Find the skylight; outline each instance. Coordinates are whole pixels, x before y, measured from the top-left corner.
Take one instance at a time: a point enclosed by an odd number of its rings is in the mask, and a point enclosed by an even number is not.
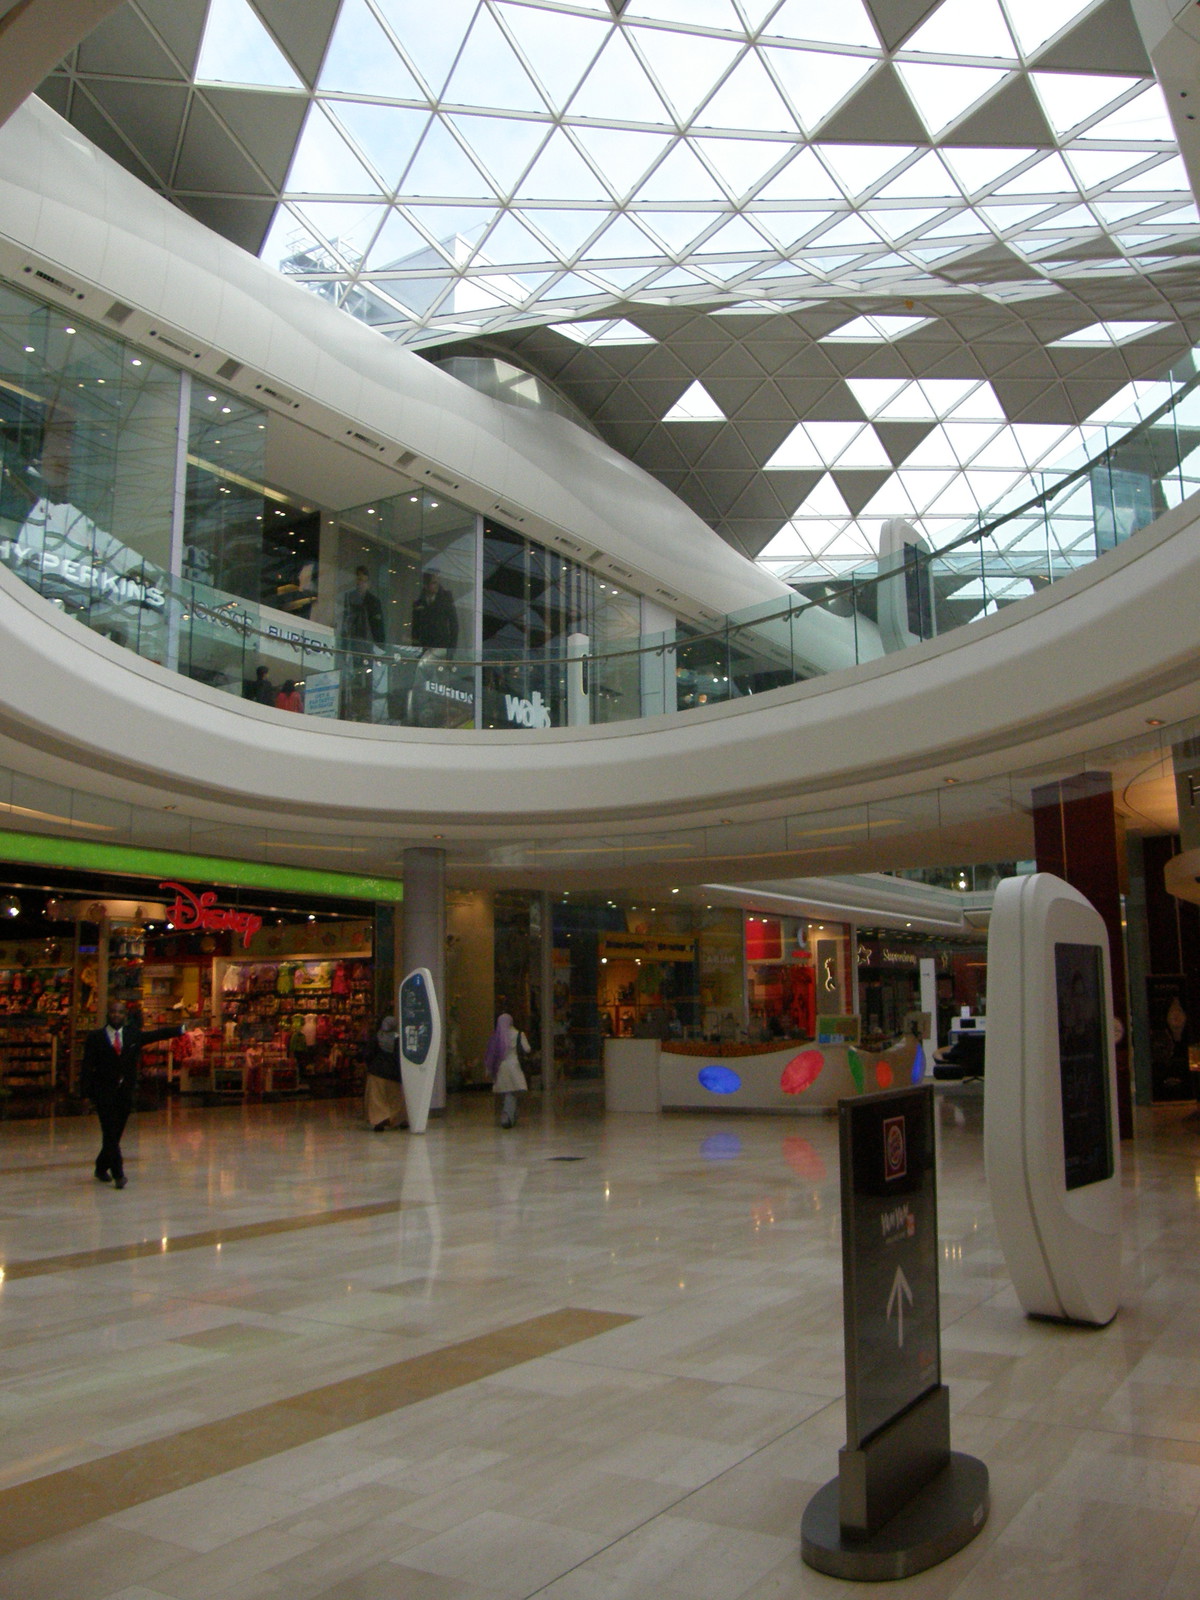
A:
[[[303,89],[301,81],[260,19],[245,0],[211,0],[196,68],[196,81],[233,84],[262,88]]]
[[[1154,330],[1169,326],[1161,321],[1112,321],[1108,322],[1098,322],[1052,341],[1052,346],[1091,346],[1102,347],[1125,344],[1137,339]]]
[[[932,318],[921,316],[889,315],[870,315],[857,317],[824,336],[821,342],[892,342],[931,322]]]
[[[701,422],[724,421],[725,415],[700,382],[692,383],[665,415],[663,420],[667,422]]]

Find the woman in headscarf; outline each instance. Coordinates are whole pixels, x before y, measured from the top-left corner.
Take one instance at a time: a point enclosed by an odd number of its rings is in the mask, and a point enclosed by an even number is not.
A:
[[[513,1128],[517,1119],[517,1095],[526,1091],[528,1086],[520,1062],[519,1050],[529,1052],[530,1046],[525,1034],[515,1027],[512,1016],[506,1012],[500,1014],[485,1052],[483,1067],[493,1082],[493,1093],[502,1096],[500,1121],[503,1128]]]
[[[365,1112],[368,1124],[374,1132],[383,1132],[390,1126],[407,1127],[406,1110],[400,1078],[399,1042],[395,1015],[389,1014],[383,1018],[375,1037],[372,1053],[368,1061],[364,1093]]]

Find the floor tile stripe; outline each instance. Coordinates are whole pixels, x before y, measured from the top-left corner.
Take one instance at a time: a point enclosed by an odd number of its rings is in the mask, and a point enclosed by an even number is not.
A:
[[[188,1234],[167,1237],[165,1242],[160,1238],[72,1253],[0,1263],[0,1273],[5,1282],[108,1264],[160,1256],[334,1224],[399,1213],[402,1204],[393,1200]]]
[[[0,1491],[0,1556],[54,1537],[156,1498],[455,1389],[580,1342],[634,1320],[630,1316],[565,1307],[450,1346],[115,1453]]]

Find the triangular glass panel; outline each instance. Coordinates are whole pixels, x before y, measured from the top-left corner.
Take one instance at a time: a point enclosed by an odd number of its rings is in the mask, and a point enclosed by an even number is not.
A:
[[[1116,151],[1072,148],[1065,153],[1080,185],[1085,188],[1106,184],[1131,167],[1145,162],[1149,152],[1128,150]],[[1147,187],[1157,187],[1152,183],[1148,182]]]
[[[682,266],[673,266],[668,270],[662,273],[653,280],[651,287],[655,290],[670,288],[689,288],[704,285],[704,280],[695,273]]]
[[[1007,0],[1008,14],[1021,47],[1026,55],[1030,55],[1091,7],[1093,0]]]
[[[363,264],[364,271],[379,272],[429,249],[429,243],[404,215],[395,210],[391,210],[384,225],[375,239]]]
[[[636,223],[632,216],[622,213],[617,216],[585,253],[584,259],[591,261],[602,260],[651,258],[661,256],[661,249]]]
[[[936,152],[930,151],[918,159],[876,193],[875,199],[958,198],[959,188]]]
[[[379,195],[378,186],[352,151],[348,143],[325,115],[318,103],[310,107],[293,159],[284,190],[291,193]]]
[[[698,126],[740,129],[779,131],[795,133],[798,123],[765,70],[756,52],[748,51],[717,92],[695,117]]]
[[[607,192],[563,130],[559,128],[551,136],[518,191],[522,199],[559,199],[576,201],[607,198]]]
[[[518,218],[510,211],[504,210],[485,240],[483,247],[489,259],[499,264],[537,263],[545,260],[547,256],[547,246],[526,229]]]
[[[999,422],[1005,420],[1005,412],[990,382],[976,383],[973,379],[970,392],[955,406],[952,415],[956,421],[992,421]]]
[[[410,204],[405,208],[406,214],[440,244],[457,264],[464,265],[474,254],[494,215],[491,207],[466,207]]]
[[[802,126],[811,130],[866,77],[877,63],[870,57],[823,53],[811,50],[761,46],[758,53],[781,85]]]
[[[1031,258],[1044,251],[1052,249],[1064,242],[1061,238],[1032,237],[1027,239],[1017,238],[1006,240],[1008,246],[1026,256]]]
[[[653,344],[658,343],[652,336],[639,327],[625,319],[618,319],[603,326],[600,332],[588,342],[598,346],[626,346],[640,344]]]
[[[436,100],[441,100],[448,73],[458,53],[476,9],[477,0],[438,0],[437,7],[417,5],[411,0],[374,0],[405,52]]]
[[[615,30],[580,86],[569,108],[572,116],[611,117],[618,106],[624,120],[654,123],[663,122],[668,115],[664,104],[627,41],[623,30]]]
[[[970,422],[954,420],[944,423],[944,431],[958,462],[965,464],[996,435],[996,425],[992,422]]]
[[[1069,73],[1031,72],[1030,77],[1037,91],[1049,121],[1056,133],[1063,134],[1094,116],[1119,96],[1135,86],[1139,80],[1134,79]]]
[[[893,474],[876,492],[860,511],[859,517],[884,518],[916,515],[916,509],[897,474]]]
[[[706,277],[723,285],[739,278],[750,271],[754,264],[751,260],[744,259],[734,262],[724,262],[712,259],[708,254],[709,245],[706,243],[692,252],[690,265]]]
[[[651,230],[666,246],[672,254],[682,254],[699,235],[713,223],[719,220],[721,213],[681,212],[648,212],[641,215],[642,224]]]
[[[1061,194],[1065,197],[1074,198],[1078,197],[1078,184],[1060,154],[1054,153],[1019,174],[994,191],[996,196],[1027,194]]]
[[[1047,228],[1071,230],[1098,226],[1096,219],[1085,206],[1077,206],[1066,212],[1061,212],[1046,217],[1043,221],[1031,224],[1035,228]]]
[[[632,27],[626,32],[683,123],[689,121],[696,108],[736,58],[739,47],[730,41],[645,27]]]
[[[402,191],[419,199],[437,196],[473,198],[493,198],[493,189],[475,166],[444,123],[435,116],[402,182]]]
[[[878,48],[879,40],[862,0],[786,0],[763,31],[765,35],[826,44],[837,44]]]
[[[725,421],[725,415],[698,379],[693,382],[663,417],[663,422],[697,421],[702,422]]]
[[[908,388],[909,380],[902,378],[847,378],[846,383],[866,416],[872,419],[884,414],[884,409],[892,400],[901,398],[901,392]],[[909,420],[906,416],[901,420]]]
[[[936,136],[1007,78],[1009,74],[1004,68],[901,62],[897,62],[896,67],[906,90],[930,132]]]
[[[977,454],[974,460],[974,466],[978,469],[998,469],[1021,472],[1027,465],[1010,427],[1004,427],[997,434],[990,444]]]
[[[755,201],[843,200],[842,192],[829,173],[817,158],[811,147],[804,147],[782,171],[757,193]]]
[[[797,424],[765,464],[765,470],[810,470],[825,467],[825,460],[815,446],[802,425]],[[846,510],[843,502],[841,509]]]
[[[575,126],[573,132],[580,145],[603,173],[614,194],[623,199],[634,191],[651,166],[656,162],[670,143],[670,135],[629,130]]]
[[[1047,210],[1046,202],[1030,204],[979,204],[976,209],[979,214],[987,218],[991,224],[1002,232],[1026,223],[1030,218],[1043,214]],[[1055,217],[1053,225],[1058,226],[1059,218]]]
[[[372,94],[396,98],[423,98],[420,90],[374,15],[363,0],[344,0],[321,70],[318,87],[321,91]]]
[[[826,472],[817,482],[793,515],[798,518],[808,516],[839,519],[849,518],[850,512],[844,498],[834,479]],[[813,456],[811,466],[823,466],[820,454],[810,443],[809,448]],[[777,456],[786,448],[789,441],[785,441]],[[766,465],[770,468],[775,464],[775,458]]]
[[[1168,226],[1172,228],[1195,226],[1200,220],[1200,213],[1195,205],[1190,205],[1172,210],[1155,216],[1152,220],[1156,226]]]
[[[726,186],[733,198],[739,198],[751,190],[759,180],[794,149],[792,142],[758,140],[739,138],[700,137],[690,140],[692,148],[700,153]]]
[[[287,205],[279,205],[270,228],[259,252],[259,259],[271,267],[288,271],[290,275],[303,276],[305,270],[313,272],[321,270],[321,263],[328,253],[328,244],[321,238],[319,230],[304,227],[296,211]]]
[[[901,239],[923,226],[940,214],[943,208],[925,209],[873,209],[868,213],[874,225],[893,241]]]
[[[997,418],[1003,415],[988,384],[980,385],[976,378],[956,379],[925,378],[919,381],[921,390],[940,418],[953,413],[957,416],[977,415]],[[981,409],[973,413],[970,408],[977,404]],[[988,398],[979,399],[980,388]]]
[[[555,300],[560,299],[573,299],[584,302],[600,298],[600,292],[594,284],[575,274],[566,274],[549,288],[543,291],[543,298]]]
[[[826,221],[845,212],[823,211],[801,211],[789,209],[785,211],[756,211],[749,213],[759,228],[782,247],[786,248],[812,234]]]
[[[1113,192],[1135,191],[1153,193],[1169,193],[1175,191],[1191,192],[1186,168],[1181,157],[1175,156],[1149,171],[1114,186]]]
[[[385,205],[341,202],[302,201],[294,205],[294,210],[316,237],[329,242],[346,260],[357,260],[363,256],[380,226],[391,213]]]
[[[259,17],[245,0],[211,0],[195,71],[196,81],[237,84],[258,87],[303,89],[302,82]]]
[[[740,20],[729,0],[627,0],[627,4],[614,6],[626,19],[643,18],[682,22],[695,25],[734,29],[740,27]]]
[[[764,245],[763,234],[749,223],[746,217],[740,215],[735,217],[698,247],[698,253],[706,254],[762,252]]]
[[[835,459],[839,469],[891,469],[892,463],[874,430],[869,424],[860,430]]]
[[[378,173],[387,189],[396,187],[429,121],[429,112],[363,102],[338,100],[325,103],[327,107],[350,135]]]
[[[1144,213],[1148,208],[1147,201],[1120,202],[1092,202],[1092,209],[1105,225],[1109,226],[1126,221],[1137,214]]]
[[[1075,431],[1070,427],[1057,424],[1013,424],[1011,432],[1029,467],[1036,466],[1057,450]]]
[[[445,89],[444,100],[452,104],[493,107],[499,109],[546,111],[546,103],[487,8],[481,8],[476,18]]]
[[[997,0],[943,0],[942,4],[904,43],[903,50],[923,53],[972,57],[1016,59],[1017,51]]]
[[[725,197],[716,181],[692,151],[686,140],[681,139],[638,191],[636,199],[640,201],[709,201],[722,202]]]
[[[590,64],[604,44],[610,25],[598,19],[575,16],[538,7],[534,9],[501,1],[495,9],[515,38],[520,51],[558,107],[565,106]]]
[[[942,157],[968,196],[973,195],[990,186],[1013,167],[1036,153],[1033,149],[1005,149],[968,147],[956,148],[950,147],[941,151]]]
[[[871,188],[903,160],[913,153],[913,147],[868,145],[822,144],[814,146],[825,163],[842,183],[848,198],[853,199]]]
[[[839,247],[861,244],[880,244],[880,236],[863,215],[858,213],[851,213],[840,222],[821,234],[816,242],[823,247],[827,245]]]
[[[643,284],[655,268],[644,265],[634,267],[615,267],[605,266],[591,269],[596,277],[610,287],[623,293]]]
[[[446,118],[463,136],[477,161],[489,171],[501,193],[511,193],[544,143],[551,128],[550,124],[511,117],[490,117],[455,114]]]
[[[1175,143],[1175,133],[1160,86],[1154,84],[1099,123],[1088,128],[1083,136],[1089,139],[1140,140]]]
[[[966,208],[951,216],[944,222],[931,226],[924,235],[928,239],[943,238],[953,238],[965,240],[982,234],[990,237],[991,233],[989,225],[974,209]]]
[[[522,215],[524,220],[548,238],[565,259],[573,256],[605,221],[608,213],[602,210],[590,211],[545,208],[541,209],[527,208]]]

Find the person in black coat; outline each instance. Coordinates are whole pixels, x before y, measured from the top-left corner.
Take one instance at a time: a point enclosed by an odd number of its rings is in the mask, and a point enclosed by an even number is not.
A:
[[[145,1046],[182,1035],[186,1028],[182,1024],[143,1032],[138,1020],[128,1020],[126,1004],[114,998],[108,1004],[106,1026],[89,1032],[85,1039],[80,1084],[81,1092],[93,1102],[101,1126],[102,1144],[94,1166],[97,1181],[112,1182],[118,1190],[126,1187],[120,1141],[134,1102],[141,1052]]]
[[[448,589],[442,587],[439,573],[431,568],[425,571],[422,578],[422,589],[412,606],[411,619],[411,641],[425,650],[448,651],[456,647],[458,639],[458,617],[453,597]]]

